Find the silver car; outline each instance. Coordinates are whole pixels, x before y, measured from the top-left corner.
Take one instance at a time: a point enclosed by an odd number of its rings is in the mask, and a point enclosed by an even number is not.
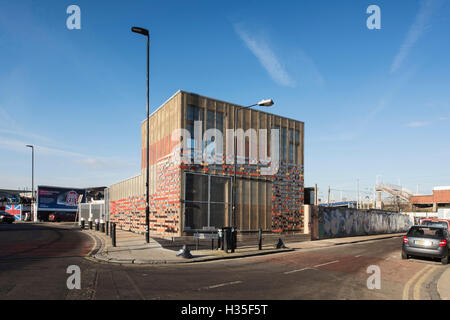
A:
[[[450,242],[448,230],[447,230],[441,226],[427,226],[422,225],[411,227],[407,234],[403,237],[402,255],[402,259],[407,259],[412,256],[417,257],[439,258],[442,264],[447,264],[449,257],[449,244]]]

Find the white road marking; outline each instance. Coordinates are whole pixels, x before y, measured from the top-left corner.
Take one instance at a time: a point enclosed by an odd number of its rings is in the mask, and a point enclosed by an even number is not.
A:
[[[317,268],[318,267],[327,265],[339,262],[339,260],[334,260],[336,261],[333,261],[321,264],[314,266],[314,268]]]
[[[300,269],[289,271],[283,273],[285,274],[289,274],[302,271],[307,270],[312,270],[311,268],[307,267],[305,268]]]
[[[209,289],[211,289],[221,287],[229,285],[232,285],[242,283],[242,281],[235,281],[233,282],[224,283],[210,286],[206,287]]]
[[[358,255],[356,256],[354,257],[356,258],[361,257],[363,255]]]

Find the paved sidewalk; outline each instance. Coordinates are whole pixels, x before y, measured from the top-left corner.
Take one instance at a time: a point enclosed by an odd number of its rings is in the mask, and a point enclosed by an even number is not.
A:
[[[237,248],[234,253],[226,253],[221,250],[190,250],[193,258],[187,259],[176,256],[177,251],[165,249],[157,242],[153,239],[147,244],[143,235],[121,230],[116,230],[116,247],[112,246],[110,237],[103,233],[97,231],[85,229],[84,232],[95,238],[98,243],[96,253],[90,256],[93,260],[104,262],[124,264],[175,264],[201,262],[223,259],[239,258],[252,256],[278,253],[304,249],[312,249],[337,245],[403,236],[403,234],[394,234],[332,239],[313,241],[307,241],[291,243],[286,244],[287,248],[283,249],[276,249],[274,244],[263,246],[261,251],[256,247],[247,247]]]
[[[264,246],[260,252],[257,248],[237,248],[234,253],[226,253],[221,250],[191,250],[193,258],[187,259],[176,256],[177,251],[165,249],[157,242],[153,238],[148,245],[143,235],[133,233],[128,231],[116,230],[116,247],[113,247],[110,237],[103,233],[91,230],[83,230],[87,233],[100,241],[99,247],[96,254],[90,257],[99,261],[126,264],[174,264],[198,262],[202,262],[214,260],[244,257],[274,253],[293,251],[293,249],[275,249],[274,246]]]

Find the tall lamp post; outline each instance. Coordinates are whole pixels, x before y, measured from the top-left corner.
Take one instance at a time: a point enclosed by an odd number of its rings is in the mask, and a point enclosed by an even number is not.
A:
[[[260,106],[269,107],[273,105],[274,103],[272,99],[268,99],[266,100],[262,100],[255,104],[249,106],[241,107],[234,107],[234,120],[233,118],[234,125],[234,175],[233,179],[232,200],[232,223],[234,228],[236,225],[236,190],[237,184],[236,180],[237,162],[237,133],[236,135],[237,127],[237,119],[238,111],[245,109],[248,109],[255,106]]]
[[[32,215],[33,213],[34,205],[35,203],[34,198],[35,200],[34,187],[34,146],[32,145],[26,145],[26,147],[30,147],[32,150],[32,191],[31,204],[30,209]],[[37,209],[35,215],[33,215],[33,221],[36,222],[37,222]]]
[[[146,136],[147,140],[146,163],[146,220],[145,235],[146,243],[150,243],[149,222],[149,31],[146,29],[138,27],[132,27],[132,32],[137,33],[143,35],[147,37],[147,132]]]

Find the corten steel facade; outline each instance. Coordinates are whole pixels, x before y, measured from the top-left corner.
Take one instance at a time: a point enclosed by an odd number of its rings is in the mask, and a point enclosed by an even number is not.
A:
[[[267,155],[271,157],[271,129],[279,129],[279,155],[278,170],[274,170],[270,175],[262,174],[262,165],[254,156],[252,147],[263,148],[262,138],[258,135],[251,137],[249,133],[241,144],[236,144],[242,153],[238,153],[236,196],[236,214],[232,222],[232,181],[234,173],[234,153],[233,149],[234,137],[226,135],[226,130],[234,127],[234,109],[237,105],[182,91],[178,91],[150,116],[150,232],[154,235],[169,237],[188,235],[200,230],[235,225],[239,231],[256,230],[261,227],[265,232],[303,231],[304,175],[303,171],[304,155],[304,123],[253,109],[239,110],[237,127],[245,132],[249,129],[254,129],[258,132],[263,129],[267,129]],[[145,229],[146,126],[146,120],[141,124],[142,157],[140,175],[109,187],[111,221],[117,222],[122,229],[143,233]],[[199,145],[193,139],[201,123],[202,138],[208,129],[214,128],[223,133],[223,144],[213,138],[206,137]],[[192,148],[195,144],[201,156],[208,154],[223,159],[215,162],[208,161],[206,156],[199,164],[190,160],[195,154]],[[191,140],[182,135],[180,129],[186,129],[190,134]]]

